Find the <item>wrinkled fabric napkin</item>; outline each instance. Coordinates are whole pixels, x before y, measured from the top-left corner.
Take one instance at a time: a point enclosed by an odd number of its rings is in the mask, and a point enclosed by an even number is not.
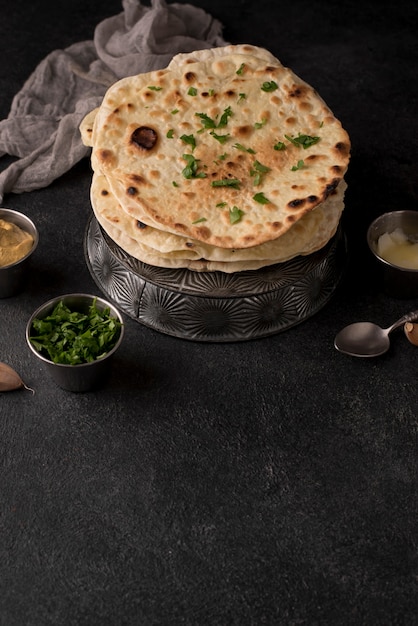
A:
[[[20,193],[45,187],[68,170],[90,152],[81,142],[79,125],[86,114],[99,105],[108,87],[120,78],[166,67],[174,54],[225,45],[221,23],[203,10],[188,4],[166,4],[165,0],[151,0],[151,6],[145,6],[138,0],[122,0],[123,12],[102,21],[95,28],[93,41],[82,41],[62,50],[55,50],[40,63],[14,98],[7,119],[0,121],[0,157],[7,155],[19,158],[0,172],[0,204],[6,193]]]

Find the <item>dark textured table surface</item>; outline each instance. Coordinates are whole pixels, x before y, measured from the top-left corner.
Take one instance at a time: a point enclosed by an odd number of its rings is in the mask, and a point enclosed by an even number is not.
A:
[[[354,359],[338,353],[332,345],[336,332],[349,321],[371,320],[387,326],[418,303],[393,299],[384,294],[365,242],[366,227],[376,215],[394,209],[418,209],[418,83],[417,4],[407,0],[392,3],[303,0],[292,2],[199,0],[195,3],[223,22],[225,38],[233,43],[247,42],[267,48],[319,92],[351,135],[352,152],[343,222],[349,245],[348,270],[332,300],[312,318],[283,333],[255,341],[221,344],[191,342],[160,334],[126,317],[126,338],[113,364],[112,376],[106,388],[86,394],[73,394],[56,387],[28,351],[24,335],[26,322],[35,308],[57,294],[75,291],[99,292],[83,257],[83,237],[89,211],[90,166],[87,158],[46,189],[6,197],[2,205],[26,212],[39,226],[41,241],[33,261],[33,279],[23,294],[0,302],[0,359],[14,366],[36,393],[22,391],[0,394],[0,622],[1,626],[228,625],[410,625],[418,623],[418,493],[418,351],[398,332],[393,334],[390,352],[377,359]],[[91,37],[98,21],[122,11],[118,0],[40,0],[36,3],[0,1],[0,118],[6,117],[13,97],[36,66],[51,51]]]

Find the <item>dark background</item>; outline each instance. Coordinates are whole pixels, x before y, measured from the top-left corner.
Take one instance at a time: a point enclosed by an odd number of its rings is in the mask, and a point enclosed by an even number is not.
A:
[[[236,2],[201,0],[196,3],[224,23],[224,37],[232,43],[246,42],[267,48],[319,92],[351,135],[352,152],[343,222],[349,245],[348,271],[330,303],[305,323],[270,338],[233,344],[202,344],[165,336],[126,318],[126,339],[113,364],[113,376],[104,390],[74,395],[56,387],[29,353],[23,333],[31,312],[51,296],[76,291],[99,293],[83,258],[83,234],[91,210],[89,203],[90,167],[87,158],[46,189],[6,197],[2,205],[28,213],[40,229],[40,244],[33,261],[33,280],[23,294],[0,302],[0,359],[15,367],[36,393],[21,391],[0,394],[0,626],[238,625],[417,625],[418,529],[417,519],[418,401],[418,351],[398,332],[393,334],[390,352],[376,359],[352,359],[335,351],[333,337],[344,324],[365,319],[387,326],[418,304],[416,300],[399,301],[385,295],[365,242],[367,225],[383,211],[418,208],[418,83],[417,4],[408,0],[393,3],[315,0]],[[13,97],[38,63],[51,51],[92,37],[96,23],[123,10],[117,0],[0,1],[0,120],[7,116]]]

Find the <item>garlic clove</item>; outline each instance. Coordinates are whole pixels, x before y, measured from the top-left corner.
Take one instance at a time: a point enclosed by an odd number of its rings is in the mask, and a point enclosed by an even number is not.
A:
[[[25,384],[19,375],[15,370],[5,363],[0,363],[0,392],[17,390],[18,389],[24,388],[33,392],[34,394],[34,390],[26,386]]]
[[[410,322],[406,322],[404,325],[404,331],[407,338],[410,343],[416,346],[418,346],[418,324],[417,324]]]

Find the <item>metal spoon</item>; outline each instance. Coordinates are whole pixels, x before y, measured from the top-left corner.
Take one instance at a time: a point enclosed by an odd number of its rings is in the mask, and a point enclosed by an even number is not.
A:
[[[373,357],[382,355],[389,349],[390,345],[389,335],[391,332],[405,323],[414,321],[418,319],[418,310],[417,310],[404,315],[388,328],[384,329],[373,323],[369,322],[359,322],[351,324],[343,328],[336,336],[334,341],[334,345],[337,350],[350,356],[365,357]]]

